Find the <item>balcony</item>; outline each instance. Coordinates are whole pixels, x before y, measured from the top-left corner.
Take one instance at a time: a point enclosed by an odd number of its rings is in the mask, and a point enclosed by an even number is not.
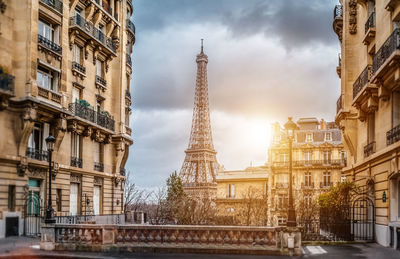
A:
[[[63,2],[58,0],[40,0],[40,2],[50,7],[55,10],[61,14],[63,13]]]
[[[74,61],[73,63],[72,61],[72,69],[83,75],[86,75],[86,68],[82,65],[79,63]]]
[[[120,168],[120,175],[122,176],[126,176],[126,169],[124,168]]]
[[[341,77],[341,67],[342,65],[341,60],[342,62],[341,57],[341,53],[339,53],[338,56],[338,66],[336,67],[336,71],[339,77],[340,79]]]
[[[99,162],[94,162],[94,169],[95,171],[104,172],[104,164]]]
[[[111,39],[111,38],[106,37],[103,32],[96,28],[94,26],[91,22],[85,20],[82,16],[78,15],[76,15],[70,18],[70,29],[72,30],[76,29],[82,32],[81,36],[85,37],[88,39],[94,39],[95,44],[105,47],[103,50],[107,53],[105,54],[110,54],[116,56],[116,45]]]
[[[392,129],[388,131],[387,130],[386,136],[386,140],[387,146],[388,146],[395,143],[400,140],[400,125],[398,125]]]
[[[364,158],[365,158],[373,154],[374,152],[375,154],[375,150],[376,142],[374,141],[368,144],[364,147]]]
[[[132,67],[132,60],[130,54],[127,54],[126,57],[126,62],[128,66]]]
[[[134,37],[135,33],[135,26],[131,20],[129,19],[126,20],[128,32],[132,33]]]
[[[376,30],[376,23],[375,12],[372,12],[367,20],[367,21],[365,24],[365,35],[363,41],[363,43],[367,45],[368,44],[375,38]]]
[[[100,111],[96,112],[88,103],[82,100],[78,101],[80,102],[70,103],[69,105],[69,109],[74,115],[91,122],[96,124],[109,130],[114,131],[115,129],[115,122],[110,114],[106,111]]]
[[[100,76],[96,75],[96,78],[95,79],[96,85],[100,86],[103,90],[105,90],[107,85],[107,83],[105,79],[104,79]]]
[[[6,95],[13,96],[14,96],[14,81],[15,77],[11,75],[6,73],[0,68],[0,91]]]
[[[303,181],[301,184],[301,188],[304,189],[314,189],[314,182],[304,183]]]
[[[336,105],[337,103],[337,108],[336,110],[338,115],[339,113],[343,108],[342,95],[338,98]]]
[[[373,58],[372,71],[373,75],[371,81],[374,82],[380,80],[384,81],[386,76],[387,75],[391,75],[394,70],[398,69],[398,62],[394,62],[400,60],[400,50],[399,52],[400,44],[400,28],[396,28],[393,32],[383,44],[379,50],[376,53]]]
[[[343,23],[343,6],[341,5],[336,5],[334,9],[333,18],[334,18],[333,25],[333,29],[338,36],[339,40],[342,41]]]
[[[356,99],[357,96],[361,91],[367,84],[369,82],[371,70],[372,67],[369,65],[365,67],[365,68],[361,73],[357,79],[355,81],[353,85],[353,100]]]
[[[44,150],[35,149],[35,148],[28,147],[26,151],[26,156],[33,159],[43,161],[48,161],[48,152]]]
[[[327,189],[331,187],[332,185],[333,187],[333,183],[331,182],[320,182],[320,188],[323,189]]]
[[[38,35],[38,43],[42,46],[54,52],[59,55],[62,55],[62,49],[61,47],[50,40],[46,38],[41,35]]]
[[[51,90],[38,86],[38,95],[44,98],[55,102],[59,104],[61,104],[61,101],[62,95]]]
[[[82,159],[80,158],[75,157],[71,157],[71,166],[75,167],[82,168]]]

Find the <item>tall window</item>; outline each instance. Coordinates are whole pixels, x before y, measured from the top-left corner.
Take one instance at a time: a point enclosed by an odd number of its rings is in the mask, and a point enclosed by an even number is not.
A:
[[[16,186],[14,185],[9,185],[8,188],[8,209],[9,211],[13,211],[15,210],[16,200]]]
[[[326,132],[325,135],[325,141],[331,141],[332,139],[332,133],[330,132]]]
[[[277,200],[277,208],[279,209],[283,209],[287,208],[288,204],[288,197],[285,195],[280,195],[282,194],[278,195]]]
[[[331,179],[330,179],[331,177],[330,172],[324,172],[323,175],[323,186],[328,187],[326,186],[330,186]]]
[[[289,160],[289,154],[287,153],[282,153],[284,154],[280,154],[280,161],[283,162],[288,162]]]
[[[28,141],[28,148],[30,148],[36,150],[47,150],[47,145],[46,147],[45,139],[49,136],[50,126],[48,123],[35,123],[31,134]]]
[[[27,207],[27,215],[39,215],[40,211],[41,204],[40,193],[40,184],[41,186],[40,180],[34,179],[29,179],[28,182],[28,188]]]
[[[323,154],[323,160],[324,164],[330,164],[331,162],[331,152],[329,151],[324,151]]]
[[[230,198],[234,198],[235,196],[235,188],[234,184],[228,184],[227,187],[227,197]]]
[[[43,67],[38,67],[37,72],[37,83],[40,87],[57,92],[58,90],[58,73]]]
[[[79,188],[79,184],[77,183],[70,183],[70,215],[77,215],[78,211],[78,202]]]
[[[74,103],[81,99],[81,90],[76,87],[72,87],[72,102]]]
[[[130,109],[129,108],[125,108],[125,125],[129,127],[130,112]]]
[[[368,143],[375,141],[375,113],[369,113],[368,116],[367,120],[368,126]]]
[[[79,64],[81,64],[81,58],[82,48],[76,44],[74,44],[73,51],[73,61]]]
[[[38,27],[38,31],[39,35],[40,35],[45,38],[49,40],[49,41],[53,41],[54,37],[54,31],[53,26],[49,23],[45,21],[41,20],[39,20]]]
[[[394,127],[398,125],[400,125],[400,91],[395,91],[393,92],[392,105],[392,121],[393,125],[392,126]]]
[[[104,154],[103,149],[104,147],[102,143],[96,142],[94,142],[94,162],[97,163],[103,163],[103,152]]]
[[[307,133],[306,136],[306,142],[313,142],[313,134],[311,133]]]
[[[71,136],[71,156],[78,159],[81,158],[81,150],[82,146],[81,144],[82,140],[81,136],[75,133],[72,133]]]
[[[57,189],[56,192],[56,207],[58,212],[61,212],[62,210],[62,189]]]
[[[346,151],[341,151],[341,160],[343,164],[346,160]]]
[[[100,60],[96,59],[96,75],[103,78],[103,71],[104,63]]]
[[[346,182],[346,176],[343,174],[341,174],[341,180],[340,181],[341,183]]]
[[[308,151],[304,152],[304,159],[306,162],[310,162],[312,159],[312,152],[311,151]]]
[[[306,204],[304,204],[306,208],[309,208],[311,205],[311,198],[312,200],[311,195],[305,195],[304,198],[304,203]]]
[[[304,182],[305,186],[309,186],[307,187],[311,186],[312,182],[312,176],[311,172],[306,172],[304,178],[305,176]]]
[[[100,214],[100,209],[101,191],[101,186],[95,185],[93,191],[93,208],[95,216]]]

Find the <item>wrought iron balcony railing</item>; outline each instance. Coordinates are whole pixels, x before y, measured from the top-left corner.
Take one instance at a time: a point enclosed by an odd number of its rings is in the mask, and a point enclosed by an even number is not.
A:
[[[377,52],[376,53],[373,58],[373,62],[372,67],[373,65],[373,74],[375,74],[381,67],[385,62],[391,55],[395,50],[400,49],[400,28],[396,28],[392,33]]]
[[[96,113],[91,107],[87,106],[84,105],[77,102],[73,103],[70,103],[69,106],[69,110],[75,115],[91,122],[95,123],[95,113]]]
[[[394,143],[395,143],[400,140],[400,125],[398,125],[386,132],[386,141],[388,146]]]
[[[79,63],[74,61],[73,63],[72,61],[72,68],[78,71],[83,74],[86,74],[86,68],[82,65]]]
[[[314,187],[314,182],[302,182],[301,184],[301,188],[304,189],[313,189]]]
[[[127,19],[127,26],[128,30],[130,30],[134,35],[135,33],[135,26],[133,22],[129,19]]]
[[[62,55],[62,47],[61,47],[57,44],[53,42],[39,34],[38,37],[38,43],[42,45],[48,49],[49,49],[55,52],[60,55]]]
[[[130,54],[127,54],[126,57],[126,61],[129,66],[132,67],[132,60]]]
[[[94,162],[94,170],[101,172],[104,172],[104,164],[99,162]]]
[[[375,12],[376,11],[372,12],[367,20],[367,22],[365,24],[365,33],[367,33],[370,28],[375,28],[376,26],[375,16]]]
[[[103,114],[101,113],[103,112],[97,112],[97,124],[101,126],[110,130],[114,131],[114,128],[115,122],[109,115]]]
[[[101,77],[97,75],[96,76],[96,83],[106,88],[107,84],[106,80]]]
[[[110,50],[115,54],[116,52],[116,45],[111,39],[111,38],[106,37],[103,32],[96,28],[94,26],[91,22],[85,20],[81,15],[76,15],[70,18],[70,26],[76,26],[85,33]]]
[[[35,149],[35,148],[28,147],[26,151],[26,156],[33,159],[43,161],[48,161],[48,152],[44,150]]]
[[[330,159],[328,160],[297,160],[293,161],[293,167],[312,166],[344,166],[346,162],[345,160],[341,159]],[[289,166],[289,162],[287,161],[277,161],[279,162],[274,162],[271,164],[275,167],[287,167]]]
[[[374,141],[370,142],[372,143],[367,144],[364,148],[364,157],[367,157],[373,154],[374,152],[375,154],[375,150],[376,142]]]
[[[369,65],[365,67],[365,68],[361,73],[354,83],[353,86],[353,100],[357,95],[367,84],[369,82],[371,69],[372,68],[371,65]]]
[[[342,95],[340,96],[339,97],[337,101],[337,113],[339,113],[339,111],[343,108]]]
[[[333,186],[333,183],[331,182],[320,182],[320,187],[321,189],[325,188],[329,188],[329,187]]]
[[[82,168],[82,159],[77,157],[71,157],[71,166],[78,167],[78,168]]]
[[[49,6],[57,11],[62,14],[63,12],[63,2],[58,0],[41,0],[39,1],[47,5],[48,6]]]
[[[344,17],[343,16],[343,6],[341,5],[336,5],[334,9],[334,14],[333,12],[334,18],[335,19]]]
[[[126,174],[126,169],[124,168],[120,168],[120,174],[121,176],[125,176]]]
[[[8,92],[13,95],[14,95],[14,81],[15,77],[11,75],[6,73],[0,68],[0,90],[7,92]]]

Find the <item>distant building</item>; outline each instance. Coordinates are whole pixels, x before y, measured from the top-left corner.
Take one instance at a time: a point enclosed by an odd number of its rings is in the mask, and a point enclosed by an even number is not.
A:
[[[329,187],[338,182],[344,180],[340,170],[346,165],[346,154],[343,149],[341,133],[337,126],[332,122],[319,121],[315,118],[301,118],[296,122],[299,128],[295,133],[293,144],[293,188],[294,202],[297,209],[297,218],[301,217],[302,212],[301,207],[309,207],[314,205],[317,201],[319,194],[328,190]],[[289,147],[286,137],[286,133],[279,123],[275,123],[272,130],[273,134],[271,143],[268,152],[268,163],[270,167],[269,182],[269,187],[270,193],[268,194],[269,206],[268,216],[270,225],[285,225],[287,220],[289,176]]]
[[[221,170],[217,176],[217,197],[216,201],[217,207],[217,215],[225,218],[237,224],[246,225],[267,225],[267,213],[268,205],[267,201],[268,187],[268,180],[269,168],[266,166],[261,166],[259,167],[249,167],[244,170],[230,171]]]
[[[131,53],[135,39],[135,28],[131,20],[133,9],[132,0],[50,0],[2,0],[1,4],[0,25],[0,134],[0,237],[22,234],[35,235],[40,233],[40,220],[47,206],[48,188],[48,154],[45,140],[50,134],[56,138],[53,156],[52,206],[56,215],[119,214],[123,212],[123,193],[125,177],[125,164],[128,158],[129,147],[133,142],[129,125],[131,99],[130,82],[132,71]]]

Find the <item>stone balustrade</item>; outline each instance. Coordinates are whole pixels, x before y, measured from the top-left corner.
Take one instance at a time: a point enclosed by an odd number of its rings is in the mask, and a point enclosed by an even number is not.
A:
[[[43,248],[46,242],[52,241],[54,245],[47,246],[53,249],[60,250],[125,251],[162,251],[185,252],[228,253],[257,254],[288,254],[287,248],[283,247],[287,242],[281,238],[289,236],[284,234],[294,231],[281,227],[266,227],[232,226],[164,225],[111,225],[89,224],[56,224],[50,227],[46,226],[46,235],[42,237]],[[297,234],[294,238],[294,246],[293,250],[295,254],[301,254],[301,236]],[[53,238],[50,230],[52,227],[54,229]]]

